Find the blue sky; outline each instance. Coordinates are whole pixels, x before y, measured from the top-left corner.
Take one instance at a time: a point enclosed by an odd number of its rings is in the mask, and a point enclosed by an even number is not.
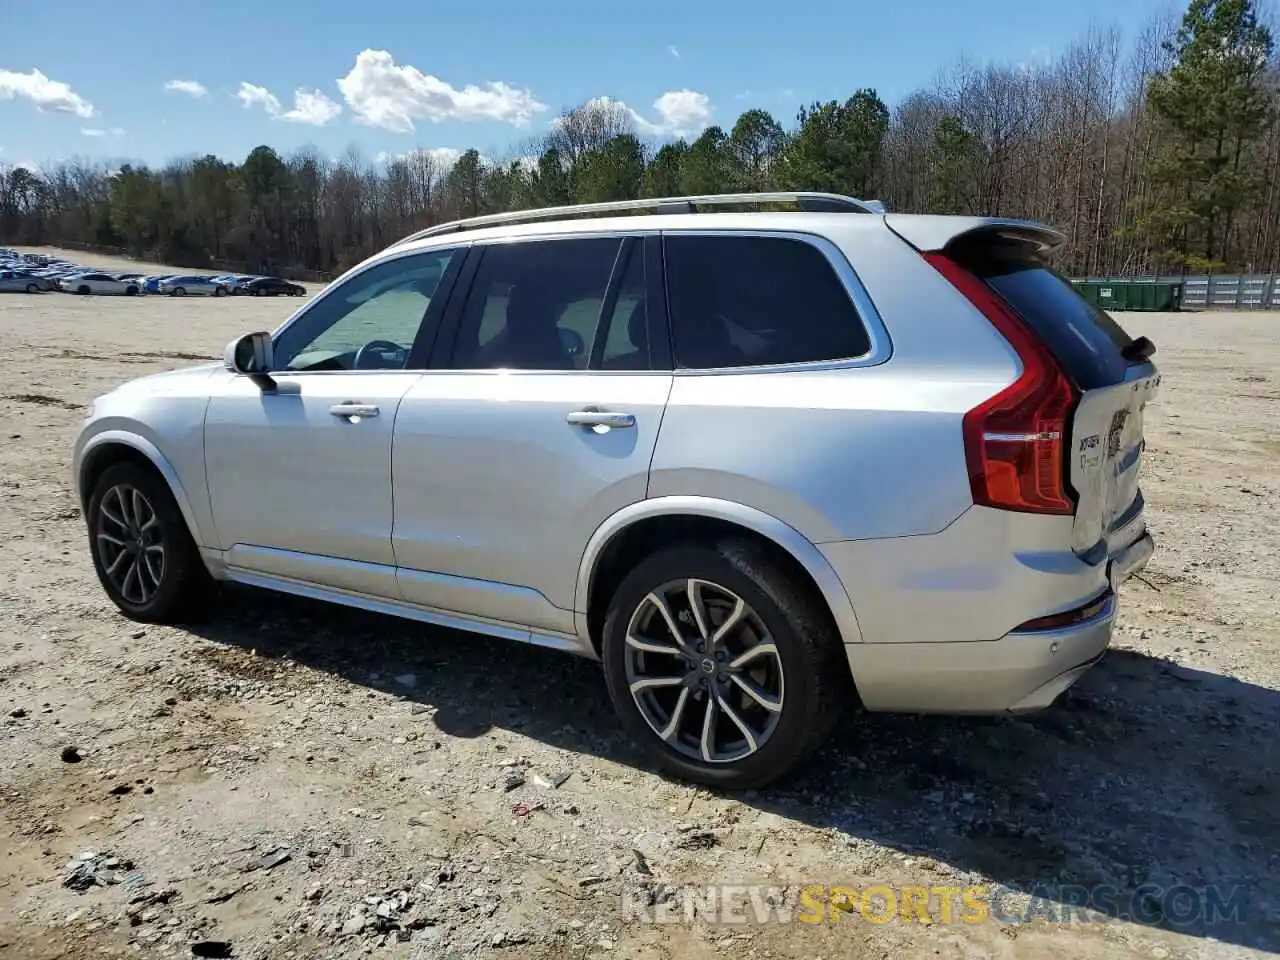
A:
[[[640,3],[587,3],[583,0],[480,0],[446,3],[427,0],[122,0],[0,1],[0,163],[47,162],[75,156],[160,163],[177,156],[210,153],[238,160],[260,142],[288,151],[307,144],[335,157],[354,145],[368,158],[417,148],[455,150],[471,146],[496,157],[544,132],[558,110],[603,95],[623,101],[635,113],[640,131],[656,138],[695,134],[709,122],[729,126],[746,107],[763,106],[788,125],[802,102],[845,97],[860,87],[874,87],[891,106],[963,55],[980,61],[1029,62],[1054,55],[1094,24],[1120,27],[1129,41],[1155,14],[1177,0],[877,0],[873,3],[836,0],[646,0]]]

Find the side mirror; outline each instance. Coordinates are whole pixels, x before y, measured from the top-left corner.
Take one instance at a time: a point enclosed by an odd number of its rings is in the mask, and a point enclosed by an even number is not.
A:
[[[264,390],[275,389],[276,383],[269,375],[273,365],[273,345],[269,332],[255,332],[243,336],[229,343],[224,352],[224,366],[233,373],[247,376]]]

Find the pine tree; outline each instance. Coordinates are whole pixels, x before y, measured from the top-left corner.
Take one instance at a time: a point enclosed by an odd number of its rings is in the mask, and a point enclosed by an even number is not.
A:
[[[1192,0],[1175,38],[1164,45],[1175,61],[1167,72],[1152,79],[1148,93],[1148,107],[1165,134],[1163,148],[1147,163],[1146,172],[1152,187],[1148,205],[1138,217],[1137,228],[1163,260],[1188,269],[1214,269],[1230,259],[1234,216],[1256,200],[1262,181],[1241,159],[1270,132],[1274,122],[1264,78],[1272,47],[1270,31],[1258,22],[1252,0]]]

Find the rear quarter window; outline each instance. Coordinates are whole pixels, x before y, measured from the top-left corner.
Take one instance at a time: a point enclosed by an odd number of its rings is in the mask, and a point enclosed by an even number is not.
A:
[[[858,358],[870,352],[870,337],[848,293],[825,254],[810,242],[782,237],[670,234],[663,238],[672,337],[677,367],[697,369],[791,364]]]

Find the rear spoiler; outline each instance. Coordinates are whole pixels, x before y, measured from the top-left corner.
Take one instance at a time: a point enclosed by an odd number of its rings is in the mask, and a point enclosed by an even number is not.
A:
[[[1046,255],[1067,241],[1065,235],[1043,224],[1032,221],[1005,218],[932,215],[888,214],[884,218],[887,226],[901,238],[921,252],[943,251],[961,244],[988,238],[997,243],[1001,241],[1032,245],[1037,255]]]

